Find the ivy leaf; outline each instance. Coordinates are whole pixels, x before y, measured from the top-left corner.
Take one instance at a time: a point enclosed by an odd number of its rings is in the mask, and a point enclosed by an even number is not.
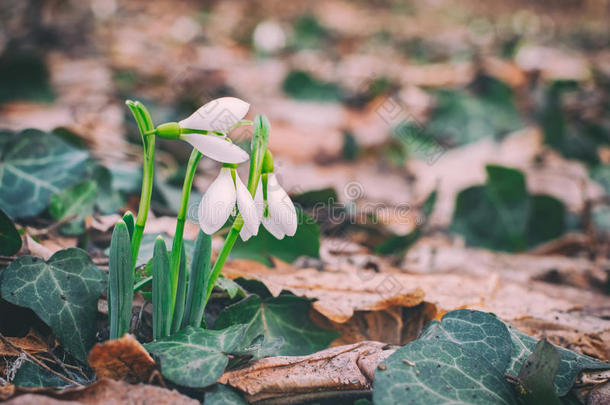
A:
[[[570,390],[577,376],[584,370],[606,370],[610,369],[610,363],[597,360],[585,355],[579,354],[561,347],[555,346],[561,356],[561,360],[559,366],[554,382],[554,390],[557,395],[561,397],[567,394]],[[513,352],[511,361],[505,373],[512,376],[517,375],[528,358],[533,352],[537,343],[537,339],[522,332],[508,324],[507,326],[512,338]]]
[[[472,85],[473,91],[447,90],[442,90],[435,92],[437,104],[425,129],[426,133],[438,140],[450,145],[461,145],[473,142],[486,137],[494,137],[499,138],[506,134],[524,127],[514,103],[512,91],[507,85],[493,78],[486,76],[479,76]]]
[[[555,393],[553,387],[554,380],[560,365],[561,356],[555,347],[543,339],[537,343],[533,353],[529,356],[520,369],[517,381],[521,388],[522,398],[526,404],[534,405],[538,404],[561,405],[562,403]]]
[[[24,256],[11,263],[2,274],[0,296],[10,303],[31,309],[49,326],[67,351],[86,365],[88,351],[95,342],[97,305],[98,298],[106,288],[107,275],[95,266],[86,252],[76,247],[57,252],[46,262],[39,258],[31,256]]]
[[[447,340],[458,344],[465,350],[483,357],[502,374],[511,360],[512,344],[510,334],[505,324],[493,315],[483,312],[464,309],[450,312],[444,315],[441,322],[433,321],[423,330],[418,340],[430,341]]]
[[[205,405],[248,405],[248,404],[237,391],[231,388],[221,384],[217,384],[205,393]]]
[[[326,348],[333,340],[339,336],[338,332],[321,329],[310,320],[309,315],[311,303],[307,299],[291,295],[282,295],[278,297],[262,299],[256,295],[252,295],[224,309],[217,318],[214,328],[220,329],[237,324],[246,324],[247,328],[243,344],[248,345],[258,337],[263,334],[265,342],[272,343],[280,339],[284,339],[284,344],[276,350],[276,355],[307,355]]]
[[[86,167],[85,163],[89,155],[86,151],[79,150],[53,135],[37,130],[30,129],[17,133],[5,131],[0,133],[0,190],[0,206],[10,217],[17,218],[33,216],[43,211],[49,204],[52,195],[60,192],[63,188],[73,185],[81,179]]]
[[[98,188],[96,182],[90,180],[78,184],[51,196],[51,200],[49,208],[49,212],[53,218],[59,221],[72,217],[74,218],[67,223],[62,225],[60,229],[64,234],[71,235],[77,235],[83,233],[85,229],[83,222],[85,218],[93,213],[98,192]]]
[[[231,258],[238,258],[254,260],[269,266],[273,264],[268,256],[274,256],[286,262],[292,262],[301,256],[319,257],[320,241],[320,228],[313,218],[304,213],[301,209],[297,208],[298,227],[294,236],[284,238],[279,240],[274,237],[261,225],[258,235],[253,237],[244,243],[241,239],[237,240],[231,253]]]
[[[19,251],[22,245],[22,241],[21,237],[14,224],[12,220],[0,209],[0,255],[9,256],[14,254]]]
[[[45,370],[29,360],[26,360],[19,368],[12,383],[17,386],[22,387],[49,387],[60,388],[71,385],[70,383],[59,377]]]
[[[512,405],[516,404],[512,388],[500,372],[483,357],[468,350],[464,350],[463,346],[447,340],[440,340],[432,342],[425,340],[416,340],[399,349],[376,369],[373,389],[373,402],[377,405],[431,404],[480,405],[496,404]]]
[[[550,196],[534,196],[528,195],[525,184],[525,176],[521,171],[496,165],[488,165],[486,169],[488,178],[485,185],[471,187],[461,191],[457,197],[451,228],[455,232],[464,236],[468,245],[507,251],[520,251],[563,234],[565,209],[561,202]]]
[[[335,83],[325,82],[318,79],[307,72],[300,70],[293,70],[287,74],[283,81],[282,86],[283,91],[291,97],[300,100],[312,100],[326,102],[333,102],[340,101],[344,96],[343,91],[340,86]]]
[[[222,330],[208,330],[189,326],[178,333],[144,345],[144,347],[160,361],[162,375],[177,384],[194,388],[201,388],[214,384],[223,373],[229,361],[227,354],[236,349],[243,339],[246,328],[246,325],[234,325]]]

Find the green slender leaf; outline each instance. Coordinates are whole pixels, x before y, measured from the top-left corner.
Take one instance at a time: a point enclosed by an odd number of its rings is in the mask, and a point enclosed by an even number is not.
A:
[[[189,281],[183,325],[184,326],[189,325],[195,327],[199,327],[202,323],[205,309],[204,300],[211,269],[210,263],[211,259],[211,235],[206,234],[200,230],[197,237],[195,244],[193,260],[191,264]]]
[[[223,330],[207,330],[189,326],[178,333],[144,345],[144,347],[160,361],[161,371],[164,377],[179,385],[196,388],[202,388],[214,384],[223,373],[228,363],[227,354],[236,349],[244,337],[246,326],[242,325],[234,325]]]
[[[75,247],[56,252],[47,262],[32,256],[24,256],[11,263],[2,274],[1,296],[8,302],[31,309],[49,326],[67,351],[79,360],[86,364],[88,351],[95,341],[97,305],[98,298],[106,288],[106,274],[94,265],[86,252]]]
[[[154,254],[152,261],[153,271],[152,287],[153,313],[153,335],[156,340],[170,335],[172,318],[171,315],[171,303],[172,295],[170,275],[169,259],[167,249],[165,243],[161,237],[158,237],[155,243]]]
[[[5,212],[0,209],[0,255],[10,256],[16,253],[21,249],[22,243],[22,239],[13,222],[6,214]]]
[[[511,387],[500,372],[483,357],[465,349],[462,345],[446,340],[440,340],[432,342],[425,340],[416,340],[399,349],[376,369],[373,387],[373,402],[377,405],[399,405],[410,404],[417,405],[444,404],[467,405],[515,405],[516,401]]]
[[[113,232],[110,248],[109,265],[108,300],[110,327],[110,339],[117,339],[129,332],[132,312],[134,275],[131,259],[131,246],[129,232],[127,226],[124,221],[118,221]]]
[[[543,339],[537,343],[533,353],[529,356],[522,366],[519,372],[518,381],[520,388],[518,391],[521,395],[521,400],[529,405],[545,404],[552,405],[562,405],[562,401],[557,396],[554,391],[553,383],[560,365],[561,356],[555,347]]]
[[[128,211],[123,215],[122,219],[125,223],[127,227],[128,233],[129,231],[129,237],[131,238],[133,234],[135,226],[135,219],[133,213],[129,211]]]
[[[173,316],[171,329],[171,333],[175,333],[181,328],[185,308],[186,292],[187,286],[186,263],[186,259],[185,250],[182,246],[181,253],[181,257],[179,267],[177,290],[175,301],[174,313]]]
[[[235,390],[231,388],[221,384],[216,384],[213,388],[206,392],[205,397],[205,405],[248,405],[248,402],[244,400],[242,396]]]
[[[503,373],[511,359],[512,344],[510,334],[505,324],[492,314],[483,312],[463,309],[449,312],[443,317],[441,322],[433,321],[423,330],[418,340],[435,342],[441,340],[447,340],[460,345],[463,350],[471,352],[485,358],[488,362],[500,372]]]
[[[57,137],[53,135],[32,129],[28,129],[19,133],[0,131],[0,190],[0,206],[10,217],[17,218],[27,217],[36,215],[43,211],[49,204],[51,196],[58,193],[63,189],[80,181],[85,170],[88,153],[73,147]]]
[[[339,336],[337,332],[322,329],[315,325],[309,317],[309,313],[311,305],[310,301],[304,298],[291,295],[284,295],[274,298],[269,298],[262,300],[258,295],[250,295],[245,299],[224,309],[217,319],[214,328],[220,329],[237,324],[247,324],[247,329],[243,345],[250,345],[259,335],[263,335],[268,343],[273,342],[277,339],[283,339],[285,344],[276,351],[276,355],[307,355],[326,348],[333,340]]]

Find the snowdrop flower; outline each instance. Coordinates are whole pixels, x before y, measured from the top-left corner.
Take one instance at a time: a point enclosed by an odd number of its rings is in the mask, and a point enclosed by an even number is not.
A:
[[[244,150],[233,144],[226,134],[234,125],[238,124],[247,113],[250,105],[244,101],[234,97],[223,97],[211,101],[201,107],[191,115],[178,123],[174,122],[166,123],[158,126],[155,131],[160,137],[174,139],[179,138],[189,143],[204,155],[214,160],[224,163],[240,163],[248,160],[249,156]]]
[[[254,201],[246,187],[239,177],[235,169],[236,165],[223,164],[218,176],[208,188],[201,201],[199,207],[199,221],[201,229],[207,234],[212,234],[220,229],[226,222],[231,214],[235,214],[235,208],[236,204],[244,222],[243,229],[251,236],[257,234],[260,223]]]
[[[294,236],[297,229],[297,217],[296,210],[292,201],[284,189],[280,186],[276,176],[273,172],[272,155],[268,151],[265,156],[264,172],[261,177],[255,196],[255,203],[259,220],[267,230],[277,239],[282,239],[286,236]],[[241,238],[245,241],[255,234],[251,233],[249,229],[244,226],[240,233]]]

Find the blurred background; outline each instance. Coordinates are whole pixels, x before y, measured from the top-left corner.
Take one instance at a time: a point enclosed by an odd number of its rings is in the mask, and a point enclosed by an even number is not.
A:
[[[234,95],[251,103],[250,119],[257,113],[267,114],[272,126],[270,145],[282,184],[317,219],[325,236],[341,236],[381,252],[396,253],[420,237],[422,228],[428,237],[452,228],[469,245],[509,251],[532,249],[566,234],[577,234],[547,251],[590,256],[607,255],[607,246],[599,234],[609,225],[608,192],[610,185],[610,2],[606,0],[571,0],[491,2],[438,0],[426,2],[381,0],[367,1],[244,1],[6,0],[0,3],[0,127],[16,130],[31,127],[54,132],[74,144],[86,147],[113,172],[113,186],[128,193],[138,189],[140,139],[124,99],[140,100],[149,108],[156,123],[180,120],[212,98]],[[550,197],[531,206],[525,235],[496,235],[509,232],[497,219],[497,212],[475,204],[466,192],[459,201],[461,191],[485,184],[493,187],[489,164],[511,168],[523,174],[528,193]],[[181,176],[191,147],[174,142],[160,142],[155,215],[169,214],[178,203]],[[216,163],[204,158],[195,185],[201,193],[217,173]],[[311,209],[319,202],[340,207],[341,219],[332,219],[332,211]],[[240,130],[233,139],[246,145],[248,132]],[[125,205],[137,207],[133,194]]]

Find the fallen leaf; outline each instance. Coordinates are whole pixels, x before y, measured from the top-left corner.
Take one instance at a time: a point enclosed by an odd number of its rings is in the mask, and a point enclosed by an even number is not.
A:
[[[141,344],[131,334],[125,334],[123,337],[97,344],[89,351],[88,361],[98,378],[107,378],[115,380],[124,380],[131,383],[142,382],[147,382],[155,369],[155,362]]]
[[[15,386],[11,384],[6,384],[8,385],[0,385],[0,401],[2,401],[6,400],[12,396],[14,394],[15,390]]]
[[[219,383],[229,385],[246,393],[246,399],[251,402],[280,397],[284,397],[314,392],[342,390],[367,390],[371,388],[371,378],[377,365],[396,350],[383,343],[371,341],[366,341],[355,344],[331,348],[308,356],[284,356],[261,359],[254,362],[244,368],[226,372],[219,378]]]
[[[47,389],[21,389],[17,392],[15,397],[5,404],[10,405],[25,405],[34,403],[40,405],[61,405],[72,404],[95,405],[135,405],[147,403],[153,400],[155,404],[165,405],[197,405],[199,402],[176,391],[150,385],[141,384],[131,385],[125,382],[106,379],[102,379],[86,387],[70,388],[59,392]]]
[[[48,351],[46,343],[34,330],[30,330],[26,336],[22,337],[7,337],[6,339],[21,350],[31,354],[39,353]],[[0,340],[0,356],[18,356],[20,352],[18,352]]]

